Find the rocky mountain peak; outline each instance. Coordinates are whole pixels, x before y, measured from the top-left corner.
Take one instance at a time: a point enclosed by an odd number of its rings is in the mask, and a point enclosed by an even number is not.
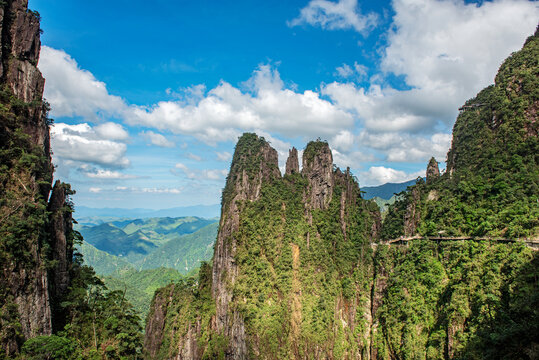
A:
[[[331,200],[334,185],[333,170],[333,160],[331,151],[327,142],[319,141],[313,141],[308,143],[303,154],[303,163],[302,174],[309,182],[309,193],[308,195],[312,209],[325,209]]]
[[[297,150],[294,146],[289,152],[289,156],[286,163],[286,172],[284,172],[288,175],[295,173],[299,173],[299,165],[298,154]]]
[[[426,180],[428,184],[440,176],[440,173],[438,163],[434,157],[432,157],[429,162],[427,166],[426,175]]]
[[[240,137],[236,146],[233,158],[232,163],[223,194],[223,205],[233,198],[236,200],[255,200],[259,197],[261,186],[264,181],[270,181],[281,177],[280,171],[278,165],[278,154],[263,137],[259,137],[253,133],[245,133]]]

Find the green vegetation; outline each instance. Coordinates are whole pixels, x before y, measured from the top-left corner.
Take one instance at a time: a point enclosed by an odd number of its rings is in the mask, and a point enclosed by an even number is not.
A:
[[[102,239],[110,239],[120,232],[124,234],[128,233],[135,234],[143,230],[158,244],[166,238],[170,240],[137,261],[127,262],[127,260],[133,260],[133,256],[126,258],[112,255],[98,249],[84,241],[78,248],[84,256],[85,263],[91,266],[102,279],[109,289],[125,292],[125,297],[134,307],[136,312],[142,319],[146,317],[154,291],[158,288],[165,286],[171,282],[179,281],[184,276],[196,275],[201,262],[210,260],[213,254],[213,246],[217,233],[218,225],[217,221],[189,217],[184,218],[172,218],[128,219],[117,220],[109,219],[109,223],[100,223],[92,227],[85,225],[86,232],[94,235],[93,241],[105,243]]]
[[[93,268],[98,275],[109,275],[118,272],[123,272],[130,269],[134,269],[132,265],[118,257],[97,249],[85,241],[78,246],[78,251],[83,255],[85,264]]]
[[[487,242],[464,241],[439,243],[428,241],[416,242],[408,248],[380,246],[374,258],[378,273],[375,281],[386,285],[383,301],[374,316],[380,325],[374,341],[379,358],[424,358],[425,354],[428,359],[467,358],[473,359],[490,358],[533,358],[539,354],[534,346],[538,332],[539,313],[537,292],[538,256],[521,244],[491,244]],[[520,311],[517,317],[515,310]]]
[[[485,89],[466,103],[454,126],[452,147],[448,154],[447,172],[438,179],[429,184],[421,183],[416,186],[417,196],[405,195],[389,212],[384,224],[385,233],[391,237],[404,234],[404,215],[408,206],[415,206],[421,216],[416,232],[426,235],[437,235],[439,231],[447,235],[462,235],[504,237],[508,238],[537,237],[539,232],[539,126],[537,120],[537,105],[539,101],[539,68],[537,62],[539,55],[539,36],[533,36],[528,39],[524,48],[510,56],[501,67],[494,85]]]
[[[119,257],[124,261],[138,268],[146,262],[146,256],[159,249],[166,244],[172,241],[182,243],[181,237],[187,234],[191,234],[216,221],[192,217],[170,218],[129,219],[118,219],[92,225],[82,225],[77,227],[83,236],[86,242],[105,253]],[[100,254],[89,248],[84,248],[92,253],[86,257],[96,269],[111,268],[104,263],[105,259],[99,259]],[[186,259],[189,265],[199,266],[196,261],[191,265],[193,255],[188,254]],[[169,266],[180,270],[186,267],[179,264]],[[197,236],[194,241],[200,240],[204,241],[201,236]],[[198,251],[196,247],[188,250]],[[151,268],[151,266],[143,266],[143,268]],[[157,267],[165,264],[158,264]],[[108,256],[107,260],[112,259]],[[105,273],[97,271],[101,274]]]
[[[137,268],[142,269],[153,269],[161,266],[177,269],[181,274],[186,275],[199,267],[201,262],[210,260],[213,254],[213,247],[217,234],[219,223],[214,222],[193,233],[174,238],[152,252],[136,263]]]
[[[132,269],[127,269],[115,272],[114,274],[104,277],[103,280],[108,289],[124,293],[125,299],[132,304],[136,313],[141,319],[145,319],[149,310],[150,304],[154,294],[157,289],[165,286],[171,283],[180,281],[183,277],[177,270],[168,268],[161,267],[148,270],[139,271]]]
[[[375,203],[361,199],[358,184],[351,175],[334,186],[332,199],[327,210],[313,210],[311,223],[305,216],[304,192],[308,185],[307,179],[300,174],[292,174],[280,180],[263,182],[258,200],[238,202],[240,208],[239,227],[234,234],[237,246],[235,260],[239,269],[232,289],[233,299],[229,307],[238,310],[245,322],[245,330],[251,353],[282,359],[315,354],[315,348],[320,347],[321,354],[333,353],[336,358],[367,349],[359,344],[365,327],[361,320],[355,327],[342,327],[341,319],[335,316],[335,308],[340,309],[346,319],[368,303],[371,248],[371,232],[378,209]],[[209,321],[215,308],[214,300],[209,296],[211,273],[209,266],[201,270],[198,285],[180,287],[176,285],[159,290],[154,301],[154,306],[168,296],[172,296],[167,311],[164,339],[157,358],[170,358],[176,354],[180,343],[194,323],[201,324],[198,342],[204,349],[203,358],[220,358],[231,341],[211,329]],[[241,146],[252,146],[252,142],[246,143],[241,138],[236,147],[237,153],[250,153],[257,157],[252,148],[248,152]],[[341,194],[346,200],[345,208],[341,208]],[[241,174],[242,168],[231,167]],[[227,187],[232,187],[230,178]]]

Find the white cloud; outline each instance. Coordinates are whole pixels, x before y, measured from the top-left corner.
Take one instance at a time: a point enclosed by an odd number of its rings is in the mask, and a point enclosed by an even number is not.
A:
[[[364,15],[360,13],[357,0],[339,0],[336,2],[324,0],[311,0],[308,5],[300,10],[299,16],[288,23],[289,26],[295,26],[303,24],[308,24],[314,26],[319,26],[324,29],[332,30],[343,29],[351,29],[364,34],[377,24],[377,14],[371,13]]]
[[[387,74],[392,73],[403,77],[406,83],[412,89],[399,91],[385,84],[382,76],[372,77],[370,88],[360,88],[353,84],[332,83],[323,87],[321,91],[342,108],[355,113],[369,131],[412,131],[433,132],[438,124],[448,129],[455,119],[458,107],[480,90],[492,82],[499,66],[508,55],[521,47],[526,37],[534,32],[539,16],[539,8],[536,3],[523,0],[500,0],[482,3],[480,7],[474,3],[466,4],[460,0],[394,0],[393,5],[395,12],[392,29],[389,34],[388,41],[381,63],[381,69]],[[343,68],[343,75],[350,73],[352,68]]]
[[[374,155],[367,152],[363,149],[360,151],[353,151],[345,153],[342,153],[335,149],[332,149],[333,161],[336,165],[342,169],[346,169],[346,167],[355,168],[360,168],[363,163],[376,161],[376,159]]]
[[[202,161],[202,158],[199,156],[195,154],[191,153],[187,153],[186,155],[189,159],[197,161]]]
[[[243,131],[270,132],[288,136],[296,136],[300,134],[306,137],[333,136],[343,129],[352,127],[354,123],[351,114],[337,108],[327,100],[321,99],[318,93],[308,90],[303,93],[297,93],[289,89],[285,88],[277,70],[273,69],[268,65],[261,65],[246,84],[250,91],[244,92],[224,81],[208,92],[204,98],[194,105],[185,105],[185,102],[171,101],[163,101],[151,107],[132,107],[126,119],[127,123],[142,125],[186,135],[191,135],[210,144],[215,144],[222,141],[235,141]]]
[[[86,123],[75,125],[70,125],[63,123],[55,123],[51,128],[51,141],[55,159],[77,161],[85,163],[90,163],[106,167],[122,168],[131,165],[125,154],[127,148],[125,144],[101,138],[99,134],[89,125]]]
[[[329,141],[330,146],[333,148],[343,152],[347,152],[351,150],[353,145],[354,145],[354,137],[352,133],[350,131],[346,130],[342,130]]]
[[[194,180],[194,179],[201,180],[220,180],[225,178],[229,171],[225,169],[209,169],[201,170],[191,169],[182,163],[176,163],[174,169],[172,169],[173,174],[179,175],[175,170],[181,170],[185,176],[189,179]]]
[[[95,187],[90,187],[89,190],[92,193],[98,193],[102,191],[104,189]]]
[[[169,140],[164,136],[160,134],[156,133],[152,131],[144,131],[140,133],[140,135],[148,139],[152,145],[155,145],[161,147],[165,147],[170,148],[175,147],[175,143]]]
[[[175,188],[162,188],[134,187],[118,186],[113,189],[109,190],[110,191],[128,192],[135,193],[142,193],[163,194],[179,194],[181,193],[181,189]]]
[[[356,62],[354,62],[353,67],[347,64],[343,64],[342,66],[336,68],[336,74],[334,75],[347,79],[351,78],[356,81],[360,81],[364,79],[367,75],[367,67]]]
[[[204,170],[203,173],[204,177],[211,180],[219,180],[224,178],[228,174],[228,170],[224,169],[214,169],[210,170]]]
[[[361,145],[375,150],[384,154],[386,161],[393,162],[426,162],[433,156],[440,161],[445,161],[445,157],[451,142],[451,134],[437,133],[427,137],[423,137],[418,135],[413,136],[407,133],[386,132],[384,133],[371,133],[364,130],[358,135],[358,141]]]
[[[124,174],[120,172],[108,170],[98,169],[97,170],[93,169],[93,171],[84,172],[84,175],[90,178],[97,179],[109,180],[126,179],[131,179],[136,178],[138,177],[134,175]]]
[[[120,97],[108,94],[105,83],[97,80],[88,70],[80,69],[76,61],[63,51],[44,46],[42,46],[40,55],[39,68],[47,80],[44,95],[47,100],[51,105],[51,117],[69,117],[80,116],[90,121],[96,121],[104,116],[119,115],[125,110],[126,105]]]
[[[128,140],[129,136],[128,132],[119,124],[111,122],[105,122],[107,123],[100,124],[94,127],[94,131],[103,139],[116,140]]]
[[[224,151],[225,152],[216,152],[217,158],[220,161],[227,162],[231,160],[232,158],[232,154],[228,152]]]
[[[365,172],[361,172],[359,175],[360,183],[363,186],[377,185],[387,183],[389,182],[394,183],[398,183],[403,182],[414,179],[421,176],[425,176],[425,171],[420,171],[413,173],[407,173],[403,171],[393,169],[381,166],[374,166],[369,168],[369,170]]]

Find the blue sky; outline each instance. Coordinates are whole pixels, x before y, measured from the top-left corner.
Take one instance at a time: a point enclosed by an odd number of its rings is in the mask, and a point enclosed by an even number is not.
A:
[[[29,7],[40,12],[42,19],[42,50],[39,66],[46,79],[45,96],[52,106],[51,117],[55,119],[52,137],[56,177],[71,183],[76,190],[75,204],[95,207],[158,208],[218,203],[237,137],[244,131],[254,131],[266,137],[278,151],[283,165],[291,145],[301,150],[309,140],[319,137],[330,142],[336,164],[342,167],[350,166],[362,186],[403,181],[423,175],[428,159],[433,155],[443,162],[451,140],[450,132],[460,105],[490,83],[503,59],[521,47],[526,37],[533,33],[539,20],[538,4],[527,0],[466,2],[458,0],[330,1],[326,0],[282,1],[87,1],[29,0]]]

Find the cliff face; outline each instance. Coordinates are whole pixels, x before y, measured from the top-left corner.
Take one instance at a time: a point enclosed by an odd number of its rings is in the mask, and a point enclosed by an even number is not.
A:
[[[294,146],[289,152],[289,157],[287,158],[285,174],[290,175],[295,173],[299,173],[299,165],[298,154],[297,150]]]
[[[70,213],[64,207],[67,196],[64,185],[57,183],[50,205],[48,200],[51,187],[53,168],[51,163],[47,106],[42,100],[44,80],[36,66],[39,58],[40,44],[39,15],[27,9],[27,1],[23,0],[4,1],[0,8],[1,54],[0,69],[0,129],[0,164],[1,168],[0,185],[0,260],[2,275],[0,282],[0,307],[7,316],[3,316],[1,321],[0,343],[1,351],[8,354],[16,353],[23,340],[34,336],[51,333],[55,319],[50,307],[57,297],[66,290],[69,282],[66,273],[72,254],[65,234],[70,232]],[[47,209],[53,214],[51,219]]]
[[[291,149],[285,177],[281,177],[278,167],[277,153],[264,139],[252,134],[244,134],[238,141],[223,195],[221,220],[212,265],[204,270],[209,275],[194,288],[184,285],[164,307],[163,291],[155,297],[152,313],[149,317],[146,335],[148,358],[196,359],[223,356],[228,359],[269,358],[322,358],[334,353],[336,344],[348,337],[367,342],[368,332],[361,330],[369,306],[361,298],[371,292],[370,287],[358,278],[342,280],[359,268],[369,273],[370,263],[364,259],[370,252],[370,243],[377,238],[380,220],[376,205],[361,199],[358,185],[348,169],[344,172],[333,168],[331,150],[326,142],[309,142],[304,152],[303,169],[300,174],[297,150]],[[182,316],[161,323],[164,308]],[[156,341],[155,338],[177,338],[173,343]],[[354,351],[367,352],[366,348],[353,345]],[[318,303],[320,291],[324,294],[324,304]],[[336,334],[327,321],[338,325]],[[327,337],[325,341],[314,340],[320,336]],[[208,310],[202,314],[197,312],[201,307]],[[324,283],[332,284],[328,290]],[[345,322],[351,326],[342,327]]]
[[[240,224],[240,215],[245,203],[259,200],[263,184],[280,178],[281,174],[278,168],[278,158],[276,150],[270,147],[268,143],[253,134],[246,134],[239,140],[224,190],[220,224],[217,238],[214,249],[212,284],[212,295],[216,302],[215,330],[231,340],[228,352],[232,354],[232,359],[242,359],[247,357],[247,350],[243,317],[236,311],[228,308],[233,296],[231,290],[234,286],[238,271],[235,259],[237,248],[237,234]]]

